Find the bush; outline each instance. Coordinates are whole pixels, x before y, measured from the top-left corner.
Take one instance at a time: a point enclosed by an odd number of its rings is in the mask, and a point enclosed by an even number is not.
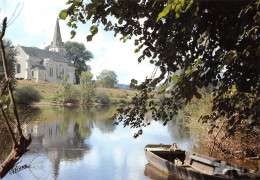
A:
[[[65,90],[63,94],[63,96],[64,100],[63,98],[64,103],[75,103],[79,101],[79,94],[80,94],[79,90],[77,90],[74,86],[70,86],[70,88]]]
[[[78,101],[79,93],[79,92],[75,87],[68,83],[68,79],[66,78],[69,78],[65,75],[63,75],[62,80],[61,86],[62,84],[62,86],[59,91],[59,96],[63,99],[63,103],[74,103]]]
[[[27,86],[20,89],[17,89],[16,91],[16,95],[17,103],[22,104],[29,104],[33,102],[39,102],[41,98],[41,96],[38,91],[33,88],[34,87]]]
[[[98,92],[96,96],[97,102],[100,103],[105,104],[109,104],[110,103],[110,99],[108,95],[106,95],[108,94],[102,91],[100,92]]]
[[[92,97],[94,97],[96,92],[96,84],[94,80],[93,79],[93,74],[89,71],[85,72],[83,71],[80,76],[80,91],[81,99],[84,105],[86,103],[92,102]]]
[[[122,104],[127,104],[127,101],[124,99],[120,99],[119,103],[120,102]]]

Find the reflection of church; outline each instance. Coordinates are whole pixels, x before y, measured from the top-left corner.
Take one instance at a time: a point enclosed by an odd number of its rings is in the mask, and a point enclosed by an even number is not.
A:
[[[77,143],[84,141],[78,134],[77,130],[78,132],[77,124],[72,123],[68,125],[66,129],[63,130],[60,122],[56,121],[51,121],[49,122],[38,122],[24,125],[26,135],[27,134],[31,134],[33,140],[29,148],[33,151],[39,152],[43,150],[45,151],[47,156],[51,162],[53,171],[53,175],[56,179],[58,177],[60,162],[63,160],[73,160],[82,158],[85,151],[89,149],[88,147],[83,147],[76,152],[73,144],[76,142],[76,147],[81,146]]]
[[[115,131],[115,126],[113,125],[113,121],[108,120],[111,114],[111,109],[112,111],[115,109],[95,107],[84,109],[78,108],[72,109],[74,108],[48,107],[44,107],[42,108],[32,108],[31,110],[33,113],[29,117],[25,117],[32,121],[28,124],[24,124],[24,130],[26,134],[31,134],[32,138],[32,142],[29,148],[32,150],[28,153],[33,153],[35,151],[47,159],[45,163],[51,162],[53,175],[55,178],[59,177],[60,167],[61,162],[75,161],[80,161],[84,156],[90,149],[89,144],[83,141],[90,137],[93,129],[93,128],[97,128],[103,133],[109,133]]]

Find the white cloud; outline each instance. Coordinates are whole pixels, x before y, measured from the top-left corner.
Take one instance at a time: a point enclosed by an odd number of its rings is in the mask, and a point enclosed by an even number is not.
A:
[[[86,42],[86,37],[89,32],[82,32],[79,30],[73,41],[83,42],[89,51],[93,52],[95,58],[88,64],[91,66],[92,72],[96,77],[102,70],[106,69],[115,71],[119,78],[119,83],[129,84],[133,78],[137,79],[140,82],[144,80],[146,76],[150,76],[155,66],[150,65],[148,61],[145,61],[139,64],[137,60],[140,54],[133,53],[135,48],[133,40],[129,40],[124,43],[117,38],[115,38],[111,32],[99,31],[99,33],[95,36],[91,42]]]

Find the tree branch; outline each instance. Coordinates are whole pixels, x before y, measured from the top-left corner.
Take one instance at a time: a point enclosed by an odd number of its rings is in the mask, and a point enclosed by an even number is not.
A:
[[[21,138],[23,138],[22,131],[20,127],[19,118],[17,111],[16,106],[14,99],[11,83],[8,83],[8,89],[10,98],[12,105],[12,107],[15,119],[17,131],[18,131],[18,136]],[[7,69],[5,53],[5,49],[3,45],[3,42],[2,38],[3,38],[5,34],[7,18],[5,18],[3,22],[2,29],[2,31],[0,35],[0,42],[1,54],[3,63],[3,67],[5,75],[6,80],[10,79],[9,78],[8,72]]]
[[[14,134],[8,121],[2,106],[2,104],[0,104],[0,110],[6,125],[10,136],[12,141],[13,147],[16,148],[17,146],[17,142],[16,142]]]
[[[11,79],[8,74],[7,69],[7,64],[3,42],[3,38],[5,34],[7,18],[3,19],[2,31],[0,34],[0,47],[3,64],[4,74],[5,72],[5,78],[6,80],[3,86],[2,91],[0,94],[1,99],[7,87],[8,89],[10,98],[12,106],[14,116],[18,133],[18,141],[16,141],[15,137],[4,111],[1,104],[0,105],[0,110],[3,117],[10,136],[12,140],[13,144],[12,150],[9,155],[0,167],[0,179],[4,177],[8,172],[8,171],[12,169],[21,156],[29,150],[27,149],[31,142],[31,137],[30,133],[26,138],[22,133],[22,131],[20,125],[19,118],[16,106],[14,99],[11,82]]]

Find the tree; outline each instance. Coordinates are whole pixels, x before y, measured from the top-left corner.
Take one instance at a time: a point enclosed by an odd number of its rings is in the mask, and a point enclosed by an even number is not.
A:
[[[68,79],[67,75],[63,75],[62,77],[62,81],[61,85],[62,85],[60,89],[60,92],[59,92],[63,100],[63,103],[73,103],[77,101],[78,95],[77,97],[78,92],[75,90],[74,86],[72,86],[69,82],[68,84]]]
[[[83,71],[80,76],[80,88],[81,98],[83,102],[83,104],[86,103],[91,102],[92,97],[95,96],[96,88],[96,84],[94,80],[93,79],[93,75],[90,71],[86,71],[88,72]]]
[[[79,77],[83,71],[86,71],[90,70],[90,67],[85,63],[93,59],[93,54],[89,51],[88,51],[83,43],[73,42],[68,41],[68,42],[65,43],[66,52],[66,56],[74,62],[75,69],[75,73],[76,83],[78,84],[80,81],[80,77]]]
[[[114,88],[117,83],[118,82],[116,73],[114,71],[108,70],[104,70],[99,74],[101,75],[97,76],[98,83],[103,87],[110,88]]]
[[[3,44],[5,48],[6,58],[7,64],[8,64],[7,69],[9,76],[13,79],[15,78],[16,70],[15,72],[16,68],[16,59],[15,57],[17,53],[14,46],[13,46],[11,41],[9,40],[3,40]],[[0,65],[0,79],[1,81],[5,78],[4,69],[3,71],[3,66],[1,63]],[[0,61],[2,62],[2,57],[0,57]],[[0,51],[1,53],[1,49]]]
[[[44,50],[49,50],[50,46],[51,45],[46,45],[48,46],[44,47]]]
[[[0,95],[1,101],[2,102],[0,105],[1,118],[4,122],[8,131],[8,133],[11,139],[12,145],[12,149],[9,155],[1,165],[0,168],[0,177],[1,179],[7,174],[10,169],[12,169],[21,156],[29,150],[27,149],[31,142],[31,136],[29,133],[26,137],[23,135],[17,110],[12,88],[11,78],[8,72],[8,66],[6,55],[6,50],[4,46],[3,37],[4,37],[7,25],[7,18],[4,18],[2,25],[2,29],[0,33],[0,47],[1,51],[2,69],[4,71],[5,79],[3,79],[3,82]],[[14,132],[10,124],[10,117],[15,123],[15,127],[17,131],[17,137],[15,137]],[[5,102],[2,98],[6,90],[7,90],[9,94],[10,102]],[[9,108],[4,109],[2,105],[9,105]]]
[[[141,91],[139,96],[133,99],[134,107],[122,108],[118,110],[119,122],[138,128],[145,126],[144,115],[150,109],[155,120],[163,119],[165,124],[172,119],[179,109],[190,102],[193,97],[200,99],[199,89],[213,85],[213,103],[212,112],[201,118],[205,122],[210,121],[213,128],[217,127],[215,123],[220,117],[224,118],[223,126],[231,136],[236,130],[244,134],[257,133],[260,124],[259,115],[260,100],[259,95],[260,82],[259,43],[259,30],[260,14],[259,9],[260,1],[216,1],[192,0],[146,1],[142,0],[136,1],[95,1],[85,4],[81,1],[68,1],[69,8],[61,11],[60,18],[65,19],[68,15],[69,19],[68,26],[73,28],[70,34],[75,35],[78,22],[92,21],[93,25],[90,30],[91,34],[86,38],[90,40],[98,32],[98,28],[101,23],[107,31],[114,31],[115,35],[120,34],[123,40],[134,38],[137,48],[135,52],[143,51],[138,60],[140,62],[150,58],[150,63],[154,64],[161,71],[159,76],[147,79],[139,85],[136,80],[132,80],[131,85]],[[164,102],[157,108],[150,99],[154,95],[149,94],[159,82],[167,82],[172,79],[175,83],[171,90],[171,96],[165,98]],[[178,75],[172,75],[181,68],[182,73]],[[141,129],[134,137],[142,133]],[[113,16],[117,21],[110,21]]]

